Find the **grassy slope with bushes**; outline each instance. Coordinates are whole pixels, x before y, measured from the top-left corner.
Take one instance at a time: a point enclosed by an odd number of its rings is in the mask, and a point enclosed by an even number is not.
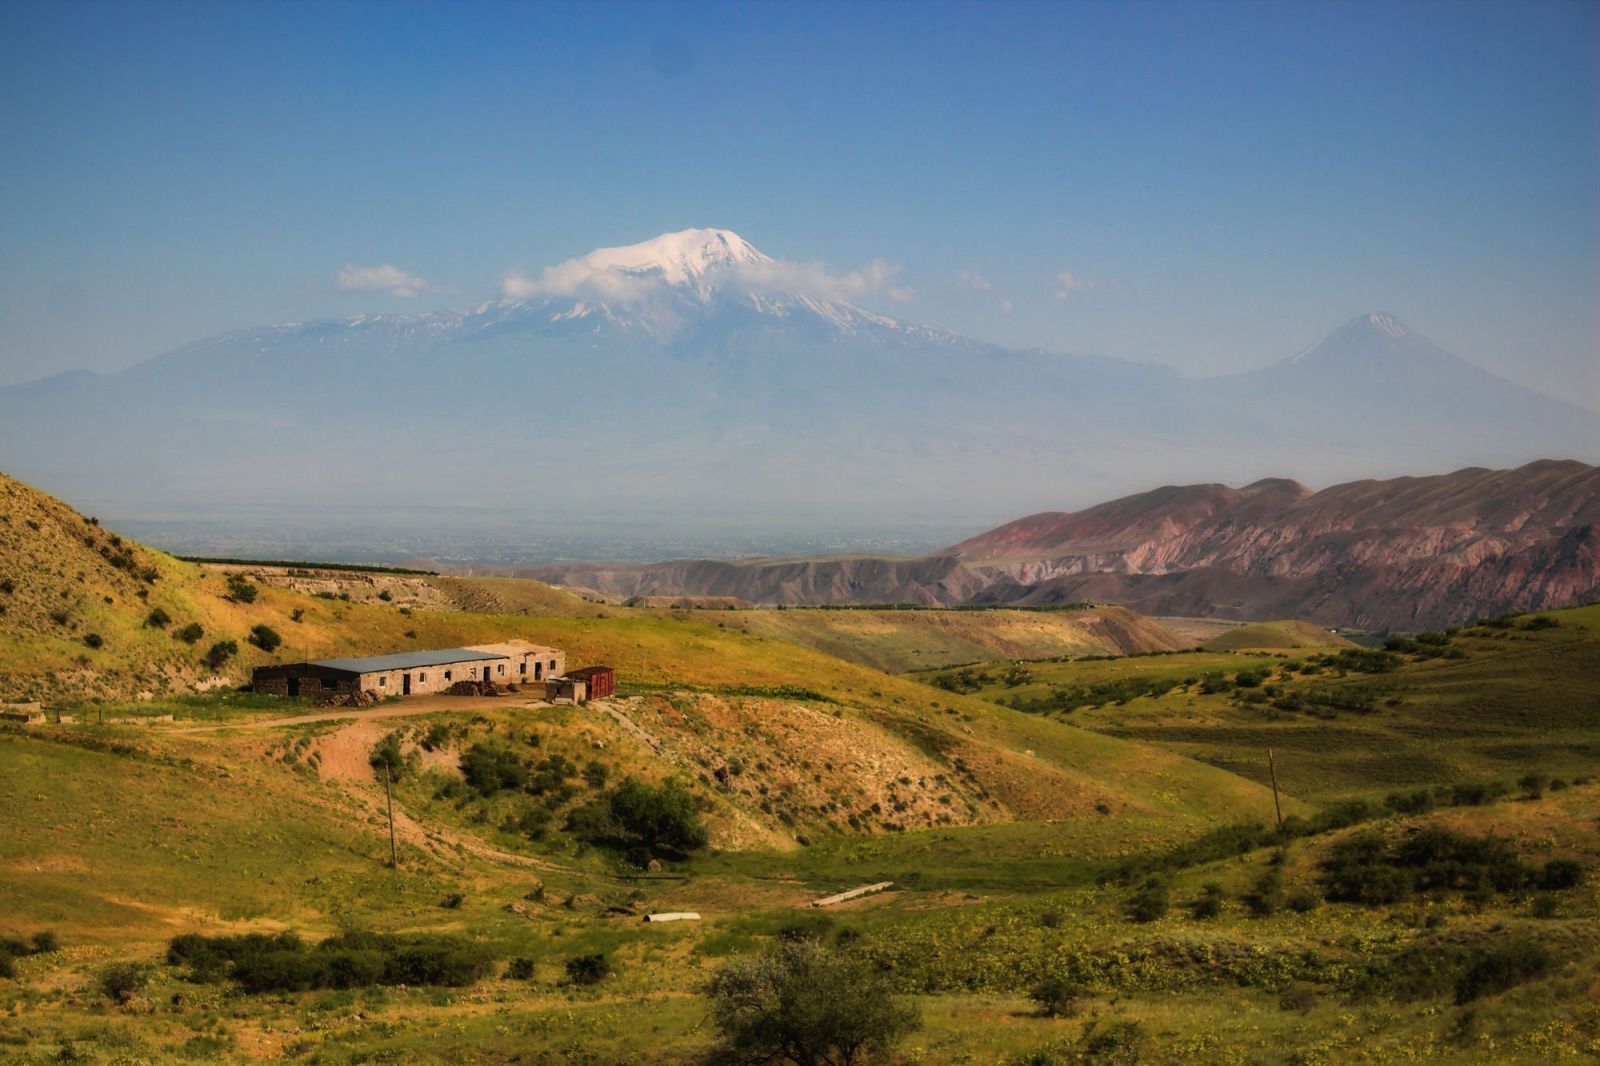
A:
[[[106,724],[0,728],[0,804],[10,819],[0,846],[0,956],[0,1060],[165,1061],[700,1062],[713,1038],[702,988],[725,963],[802,935],[867,961],[923,1020],[887,1057],[895,1062],[1225,1061],[1241,1048],[1272,1047],[1301,1061],[1580,1062],[1600,1049],[1600,839],[1593,768],[1597,608],[1551,613],[1554,625],[1515,619],[1357,660],[1336,649],[1295,652],[1305,674],[1285,656],[1203,653],[1029,664],[1030,678],[957,692],[867,669],[788,642],[670,615],[614,610],[615,617],[474,616],[263,587],[250,604],[228,599],[227,577],[150,554],[154,603],[208,631],[195,645],[97,619],[106,643],[87,667],[27,591],[28,625],[4,626],[6,683],[105,693]],[[224,689],[193,695],[194,664],[217,639],[239,643],[227,679],[256,662],[508,636],[561,644],[574,660],[617,664],[626,688],[610,708],[532,708],[504,698],[412,718],[264,726],[286,703]],[[238,947],[247,969],[168,950],[183,935],[299,937],[281,958]],[[146,601],[71,546],[81,516],[58,515],[64,581]],[[368,758],[379,747],[393,750],[400,870],[391,870],[382,795]],[[137,682],[146,656],[174,655],[169,695],[140,704],[110,694]],[[1260,754],[1277,750],[1294,832],[1275,835]],[[890,891],[818,915],[809,900],[877,879],[897,882]],[[1042,700],[1065,688],[1090,697],[1069,711],[1021,711],[995,701]],[[702,921],[646,926],[641,913],[696,910]],[[34,667],[62,642],[73,679]],[[272,656],[245,639],[260,624],[284,637]],[[112,718],[163,713],[175,723],[109,724]],[[1432,866],[1405,845],[1433,840]]]

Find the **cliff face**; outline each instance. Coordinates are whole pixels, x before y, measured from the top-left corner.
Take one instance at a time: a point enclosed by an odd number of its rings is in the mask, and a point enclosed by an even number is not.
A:
[[[1290,480],[1270,479],[1237,489],[1218,484],[1161,488],[1073,513],[1044,513],[1021,518],[924,559],[845,558],[795,561],[689,562],[618,568],[577,565],[542,569],[534,576],[618,596],[661,594],[730,595],[758,603],[818,604],[879,602],[1048,604],[1088,600],[1126,605],[1146,614],[1212,615],[1245,619],[1295,617],[1332,625],[1411,629],[1449,624],[1505,611],[1563,606],[1600,597],[1600,469],[1572,461],[1541,461],[1513,470],[1464,469],[1448,475],[1353,482],[1314,492]]]

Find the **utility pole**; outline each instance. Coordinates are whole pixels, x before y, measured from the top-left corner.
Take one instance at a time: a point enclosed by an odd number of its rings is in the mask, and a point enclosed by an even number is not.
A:
[[[398,866],[397,850],[394,825],[390,769],[387,760],[384,764],[385,787],[391,849],[391,867],[397,870]]]
[[[1277,826],[1281,831],[1283,824],[1283,820],[1274,760],[1272,749],[1268,748],[1269,770],[1273,792]]]

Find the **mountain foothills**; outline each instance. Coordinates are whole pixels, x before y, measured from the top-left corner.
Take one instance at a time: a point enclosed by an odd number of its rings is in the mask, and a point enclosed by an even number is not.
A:
[[[823,1052],[790,1061],[1005,1064],[1249,1062],[1259,1047],[1300,1062],[1582,1063],[1599,1048],[1600,782],[1600,605],[1491,619],[1362,647],[1295,620],[1234,627],[1195,648],[1130,610],[760,610],[711,599],[608,606],[525,580],[288,565],[193,564],[135,543],[23,483],[0,478],[0,698],[43,701],[0,717],[0,1062],[672,1063],[777,1061],[751,1041],[808,1038]],[[514,638],[563,647],[572,662],[615,665],[618,692],[580,706],[553,706],[522,690],[332,707],[242,690],[251,665]],[[956,547],[965,567],[1114,548],[1152,521],[1194,531],[1314,506],[1319,495],[1279,482],[1030,519]],[[1545,488],[1499,511],[1423,478],[1403,503],[1377,482],[1373,513],[1494,516],[1492,533],[1587,520],[1557,489],[1583,472],[1550,463],[1519,478]]]
[[[1014,514],[1041,499],[1104,499],[1137,484],[1206,479],[1222,468],[1249,479],[1288,469],[1318,481],[1474,464],[1507,465],[1551,455],[1600,460],[1600,414],[1495,377],[1443,351],[1388,314],[1360,315],[1312,348],[1265,370],[1201,380],[1117,359],[1008,349],[868,311],[848,299],[883,283],[881,270],[835,278],[819,267],[774,260],[728,230],[700,229],[597,252],[505,283],[505,298],[465,310],[299,323],[227,332],[113,374],[72,373],[0,390],[0,449],[13,473],[77,499],[115,500],[190,513],[232,504],[363,507],[419,498],[441,508],[515,504],[531,515],[688,515],[736,506],[744,516],[884,519],[906,513]]]
[[[614,597],[645,595],[725,595],[762,603],[807,604],[881,603],[1058,605],[1084,601],[1117,603],[1147,614],[1253,619],[1296,618],[1359,628],[1417,630],[1518,610],[1564,606],[1600,598],[1600,469],[1574,461],[1539,461],[1513,470],[1463,469],[1447,475],[1350,482],[1314,492],[1293,481],[1269,478],[1238,489],[1216,484],[1163,487],[1071,513],[1049,512],[1018,519],[926,558],[827,558],[811,560],[677,561],[645,566],[553,565],[528,571],[540,579]]]

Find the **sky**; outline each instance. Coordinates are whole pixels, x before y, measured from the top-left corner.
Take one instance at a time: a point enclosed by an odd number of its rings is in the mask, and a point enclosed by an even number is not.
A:
[[[1193,376],[1244,370],[1286,358],[1357,313],[1386,309],[1458,355],[1529,386],[1600,407],[1600,6],[1581,3],[540,4],[12,3],[0,16],[0,385],[75,369],[114,370],[225,329],[322,317],[468,306],[500,296],[504,282],[591,251],[693,226],[731,228],[770,255],[870,279],[858,303],[998,343],[1165,363]]]

